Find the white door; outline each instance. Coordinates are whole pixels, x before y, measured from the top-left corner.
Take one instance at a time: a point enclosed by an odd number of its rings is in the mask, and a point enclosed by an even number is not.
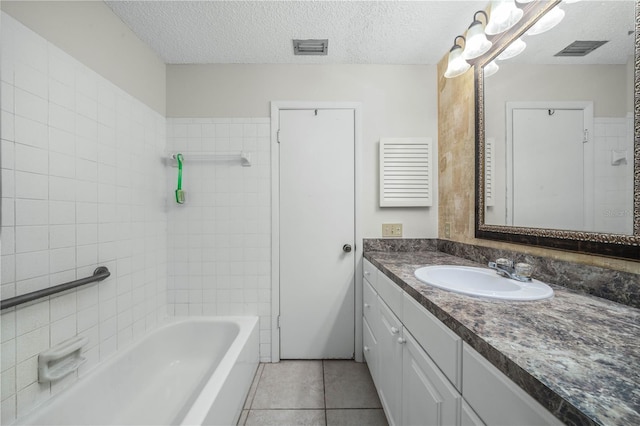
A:
[[[355,138],[355,117],[353,109],[302,109],[298,110],[280,110],[279,156],[280,230],[280,359],[350,359],[354,357],[354,345],[355,255],[353,250],[355,234],[355,169],[354,160]]]
[[[516,226],[576,230],[584,230],[585,214],[584,171],[584,111],[580,109],[513,109],[513,146],[512,225]]]

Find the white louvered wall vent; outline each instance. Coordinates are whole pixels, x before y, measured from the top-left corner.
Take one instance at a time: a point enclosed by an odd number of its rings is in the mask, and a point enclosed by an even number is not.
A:
[[[380,138],[380,207],[425,207],[432,206],[432,142],[430,138]]]
[[[494,138],[486,138],[485,143],[485,207],[493,207],[494,205]]]

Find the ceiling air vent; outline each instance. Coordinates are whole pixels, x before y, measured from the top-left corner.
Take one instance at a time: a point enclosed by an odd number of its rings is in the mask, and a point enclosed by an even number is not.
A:
[[[577,57],[584,56],[590,53],[607,42],[608,41],[575,41],[569,45],[559,52],[554,55],[558,57]]]
[[[293,41],[294,55],[327,55],[328,47],[328,39],[314,39],[300,40],[294,39]]]

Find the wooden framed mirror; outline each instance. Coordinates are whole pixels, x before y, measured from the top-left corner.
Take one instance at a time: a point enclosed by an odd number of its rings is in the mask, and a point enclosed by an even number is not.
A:
[[[487,239],[636,260],[640,260],[640,36],[640,8],[635,0],[561,4],[565,12],[565,20],[545,34],[528,35],[528,29],[559,5],[560,1],[527,3],[523,5],[524,17],[514,29],[493,38],[493,48],[474,62],[476,137],[476,238]],[[484,69],[516,40],[526,41],[527,48],[521,57],[497,62],[500,66],[499,73],[484,78]],[[573,41],[605,41],[584,56],[556,56],[559,51]]]

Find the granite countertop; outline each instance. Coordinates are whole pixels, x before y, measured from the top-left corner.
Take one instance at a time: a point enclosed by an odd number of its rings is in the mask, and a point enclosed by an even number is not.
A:
[[[365,257],[511,379],[566,424],[640,425],[640,310],[603,299],[582,294],[550,283],[555,293],[552,299],[529,302],[502,301],[465,296],[424,284],[414,277],[414,270],[425,265],[450,264],[473,266],[483,266],[465,259],[439,252],[365,252]]]

